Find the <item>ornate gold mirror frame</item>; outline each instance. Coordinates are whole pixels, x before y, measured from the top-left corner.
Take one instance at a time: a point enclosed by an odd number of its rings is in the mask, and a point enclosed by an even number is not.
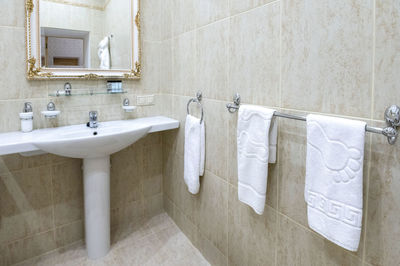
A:
[[[141,75],[141,39],[140,16],[140,0],[132,0],[131,8],[132,20],[131,34],[132,38],[131,69],[119,70],[82,69],[54,68],[42,68],[40,60],[40,39],[39,0],[26,0],[25,7],[26,19],[25,17],[26,39],[26,59],[27,79],[33,80],[34,79],[110,79],[114,78],[121,79],[139,79]]]

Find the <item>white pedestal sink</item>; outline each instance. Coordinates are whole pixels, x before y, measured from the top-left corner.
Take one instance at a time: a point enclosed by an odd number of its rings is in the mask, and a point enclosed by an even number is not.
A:
[[[89,258],[96,259],[105,256],[108,252],[110,248],[110,154],[114,153],[132,144],[150,132],[160,131],[179,127],[178,121],[163,117],[151,117],[146,118],[131,120],[114,121],[99,123],[98,128],[92,129],[83,124],[43,130],[43,134],[36,134],[36,137],[32,140],[32,144],[41,150],[58,155],[68,157],[79,158],[83,158],[84,194],[85,220],[85,236],[87,250]]]

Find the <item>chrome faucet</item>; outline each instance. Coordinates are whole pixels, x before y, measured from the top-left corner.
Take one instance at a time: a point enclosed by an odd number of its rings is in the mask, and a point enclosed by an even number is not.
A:
[[[97,111],[90,111],[89,114],[89,122],[87,124],[88,127],[93,128],[97,128],[98,126],[97,115]]]

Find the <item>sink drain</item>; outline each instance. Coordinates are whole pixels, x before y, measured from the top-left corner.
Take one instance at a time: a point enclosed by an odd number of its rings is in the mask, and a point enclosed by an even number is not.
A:
[[[98,134],[95,130],[95,132],[93,132],[93,135],[97,135]]]

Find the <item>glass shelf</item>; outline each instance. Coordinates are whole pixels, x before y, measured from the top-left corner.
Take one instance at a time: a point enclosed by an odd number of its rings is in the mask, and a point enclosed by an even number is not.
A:
[[[86,90],[78,91],[80,90],[76,90],[72,92],[71,93],[70,95],[66,95],[64,91],[54,92],[56,93],[49,93],[48,96],[57,97],[64,97],[79,96],[83,96],[102,95],[107,95],[124,94],[128,92],[124,90],[116,92],[110,92],[106,90],[90,90],[84,91]]]

